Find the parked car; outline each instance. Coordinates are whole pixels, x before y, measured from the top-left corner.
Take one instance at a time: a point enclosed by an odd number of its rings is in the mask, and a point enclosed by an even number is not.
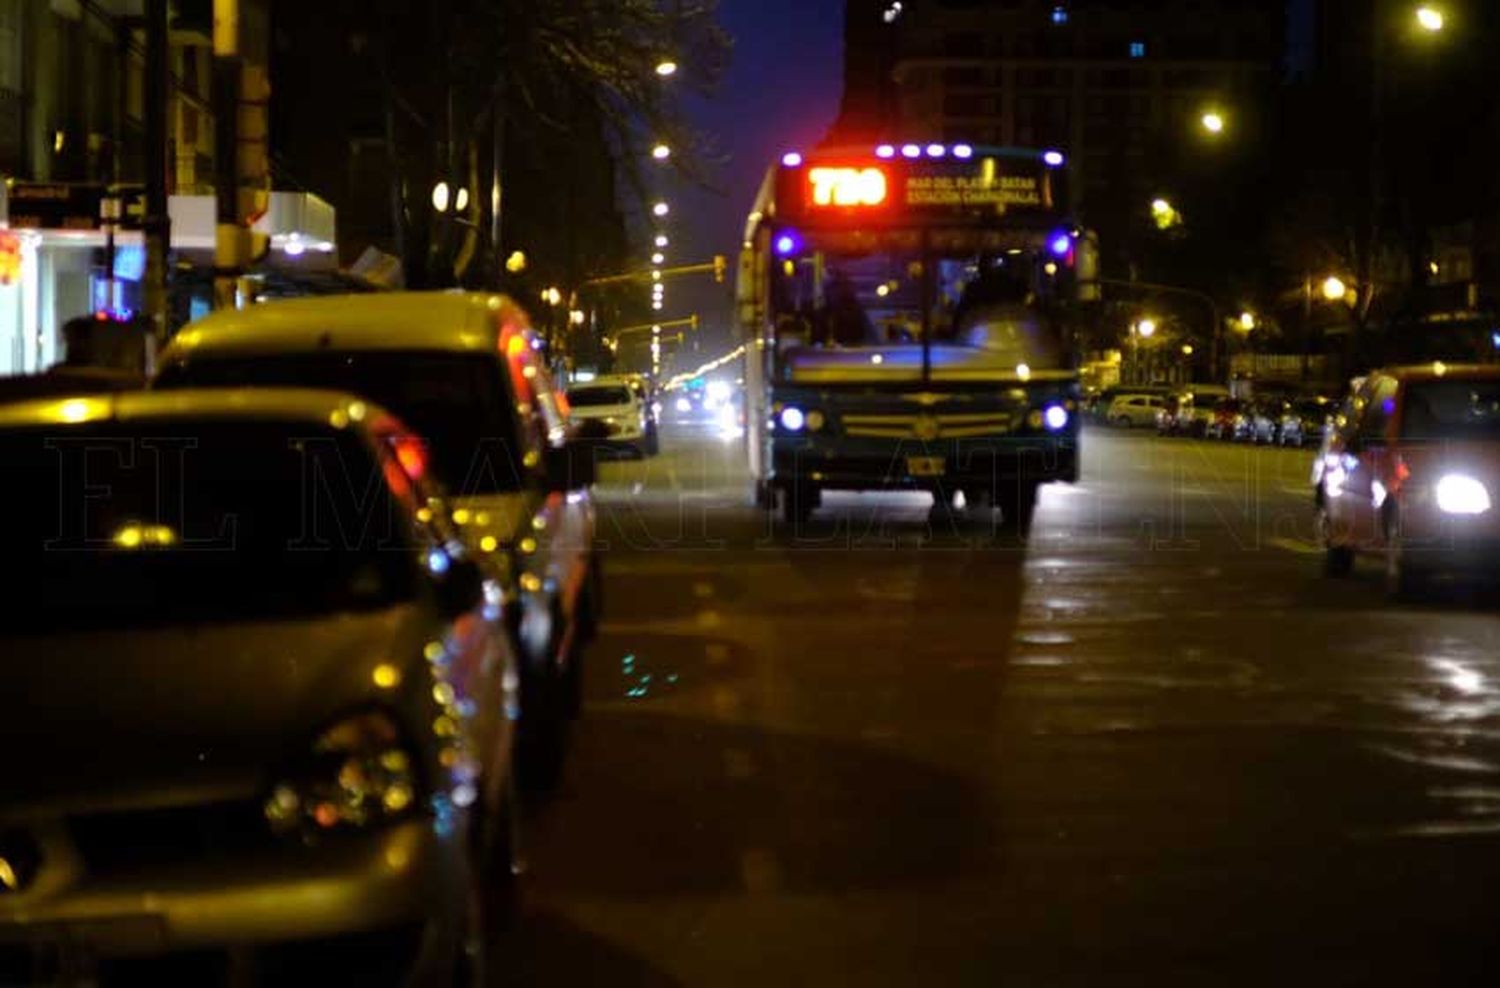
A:
[[[1204,424],[1203,433],[1204,438],[1223,440],[1241,439],[1246,432],[1247,418],[1245,414],[1247,404],[1239,399],[1225,397],[1214,402]]]
[[[1289,402],[1284,398],[1276,395],[1267,395],[1252,399],[1249,403],[1245,415],[1244,434],[1236,438],[1259,445],[1274,445],[1279,442],[1281,421]]]
[[[1112,400],[1104,417],[1105,422],[1123,428],[1134,428],[1155,427],[1158,413],[1164,407],[1166,399],[1159,395],[1135,393],[1120,393]]]
[[[1348,416],[1330,435],[1314,467],[1313,479],[1328,573],[1341,576],[1352,568],[1357,554],[1375,554],[1383,559],[1389,591],[1400,596],[1421,588],[1435,573],[1450,572],[1493,578],[1500,574],[1500,514],[1494,501],[1500,497],[1500,367],[1438,364],[1386,370],[1369,375],[1355,392]]]
[[[1320,397],[1294,399],[1284,410],[1280,420],[1279,443],[1284,446],[1303,446],[1320,443],[1337,409],[1337,403],[1331,399]]]
[[[600,449],[626,456],[643,457],[653,452],[651,417],[648,405],[642,393],[629,378],[622,376],[605,376],[570,387],[565,394],[573,417],[582,422],[593,422],[601,431]]]
[[[237,389],[92,396],[19,403],[0,408],[0,453],[13,472],[0,497],[8,524],[0,535],[7,565],[15,567],[0,645],[9,704],[0,725],[6,770],[0,793],[0,976],[8,983],[69,983],[79,970],[140,984],[204,984],[227,969],[231,952],[272,985],[335,969],[352,984],[476,983],[491,921],[514,881],[511,773],[516,659],[501,625],[499,588],[487,583],[448,518],[425,509],[443,495],[430,485],[419,441],[388,413],[351,395]]]
[[[541,789],[557,783],[562,769],[570,721],[580,710],[584,651],[596,630],[602,597],[598,562],[593,550],[594,512],[588,489],[593,479],[593,451],[571,439],[565,408],[539,359],[524,311],[503,297],[449,293],[393,293],[289,300],[215,314],[184,329],[163,353],[155,387],[314,385],[355,392],[394,411],[425,439],[434,473],[452,493],[449,514],[513,602],[511,630],[522,657],[523,717],[518,741],[523,779]]]

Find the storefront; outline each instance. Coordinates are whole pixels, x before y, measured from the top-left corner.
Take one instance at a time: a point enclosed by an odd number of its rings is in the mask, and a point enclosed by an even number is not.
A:
[[[62,359],[60,328],[70,319],[106,311],[127,318],[141,309],[145,254],[136,201],[128,195],[115,242],[113,272],[107,260],[108,236],[99,217],[103,187],[9,182],[0,188],[0,375],[42,372]],[[266,212],[254,229],[265,236],[268,253],[263,263],[272,268],[327,271],[336,268],[334,210],[315,196],[302,193],[272,193]],[[212,270],[215,235],[215,200],[210,196],[172,196],[168,204],[172,222],[171,258],[174,270]],[[211,292],[189,288],[179,299],[174,323],[205,315],[211,306]],[[202,279],[183,278],[186,283],[201,284]]]

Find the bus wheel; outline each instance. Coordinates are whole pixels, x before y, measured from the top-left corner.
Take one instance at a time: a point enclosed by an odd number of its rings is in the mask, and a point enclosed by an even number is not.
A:
[[[793,483],[784,488],[781,493],[781,505],[782,521],[788,526],[797,526],[807,522],[818,505],[819,499],[817,491],[805,485]]]
[[[1023,536],[1030,532],[1038,495],[1038,484],[1023,484],[1012,490],[1008,489],[997,493],[999,507],[1002,514],[1002,524],[1005,529]]]

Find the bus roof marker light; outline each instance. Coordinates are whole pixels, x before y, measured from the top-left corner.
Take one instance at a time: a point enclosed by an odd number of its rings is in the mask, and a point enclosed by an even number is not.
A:
[[[1043,153],[1043,160],[1046,165],[1054,168],[1061,167],[1065,162],[1065,157],[1062,152],[1055,150],[1049,150]]]
[[[877,157],[883,159],[890,159],[894,157],[896,153],[895,146],[888,144],[882,144],[877,147],[875,152]]]
[[[800,153],[793,151],[785,154],[782,159],[782,163],[785,167],[794,168],[803,165],[803,157]]]
[[[954,157],[963,160],[967,160],[972,158],[974,152],[972,146],[965,144],[959,144],[954,146],[952,150]]]
[[[921,146],[914,144],[907,144],[902,147],[901,152],[903,156],[909,159],[914,159],[921,156]]]

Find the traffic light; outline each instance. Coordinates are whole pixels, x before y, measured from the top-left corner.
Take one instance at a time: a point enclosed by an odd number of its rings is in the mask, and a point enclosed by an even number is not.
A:
[[[719,284],[724,284],[726,280],[727,268],[727,258],[723,255],[716,255],[713,260],[715,282]]]

